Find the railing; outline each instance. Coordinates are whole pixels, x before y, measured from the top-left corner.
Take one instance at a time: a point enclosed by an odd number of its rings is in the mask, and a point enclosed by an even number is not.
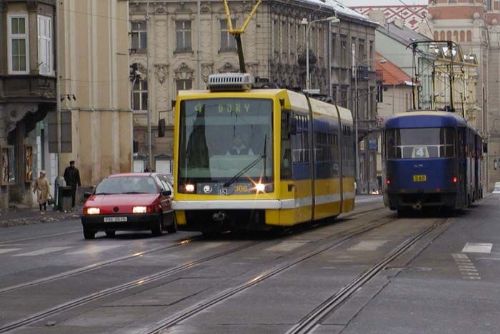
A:
[[[21,100],[25,102],[33,101],[34,102],[38,101],[43,102],[56,102],[56,78],[52,77],[35,75],[10,75],[6,76],[0,76],[0,99],[11,101]]]

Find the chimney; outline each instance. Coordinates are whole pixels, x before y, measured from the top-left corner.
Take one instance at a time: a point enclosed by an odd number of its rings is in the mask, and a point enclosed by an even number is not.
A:
[[[378,9],[374,9],[368,13],[368,17],[372,20],[383,26],[385,26],[387,22],[386,21],[385,15],[383,11],[383,10]]]

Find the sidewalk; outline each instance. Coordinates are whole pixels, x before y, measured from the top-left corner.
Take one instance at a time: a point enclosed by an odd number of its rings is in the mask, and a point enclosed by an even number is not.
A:
[[[21,205],[16,206],[18,207],[6,209],[0,209],[0,228],[13,226],[55,222],[79,219],[82,208],[81,206],[77,206],[70,212],[64,212],[53,210],[53,206],[48,206],[46,212],[40,212],[38,208],[34,208]]]

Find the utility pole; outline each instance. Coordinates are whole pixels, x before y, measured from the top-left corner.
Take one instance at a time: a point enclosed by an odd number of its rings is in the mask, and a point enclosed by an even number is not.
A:
[[[354,76],[355,87],[355,91],[354,98],[355,100],[353,104],[354,112],[354,116],[355,138],[355,167],[356,187],[357,187],[356,191],[357,193],[360,186],[359,181],[360,170],[359,169],[359,154],[358,131],[358,78],[355,47],[355,43],[352,43],[352,72]]]
[[[150,56],[151,36],[149,8],[149,0],[147,2],[145,19],[146,23],[147,39],[146,62],[146,66],[147,68],[146,73],[147,90],[148,94],[147,99],[147,131],[148,153],[148,158],[147,167],[151,172],[153,168],[152,143],[151,115],[151,100],[152,102],[151,93],[152,90],[150,85],[151,81],[150,78],[151,74],[150,65]]]

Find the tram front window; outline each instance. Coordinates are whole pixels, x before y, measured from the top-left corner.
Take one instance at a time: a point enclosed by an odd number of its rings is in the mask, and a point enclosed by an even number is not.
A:
[[[271,183],[273,167],[272,150],[272,100],[266,99],[248,99],[228,98],[226,99],[208,99],[188,100],[181,102],[179,137],[179,173],[178,188],[180,192],[186,192],[186,184],[195,185],[193,192],[211,194],[229,186],[245,189],[245,183]]]
[[[410,129],[391,129],[386,131],[386,153],[388,159],[417,159],[440,158],[448,158],[454,156],[455,136],[455,131],[451,128],[414,128]]]

